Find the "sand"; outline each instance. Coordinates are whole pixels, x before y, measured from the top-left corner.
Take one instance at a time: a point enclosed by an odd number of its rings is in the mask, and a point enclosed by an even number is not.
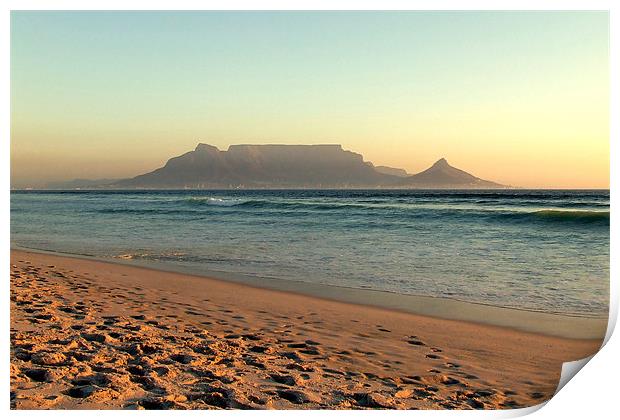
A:
[[[104,262],[11,250],[11,407],[17,409],[204,409],[233,408],[270,409],[328,408],[333,409],[368,408],[419,409],[504,409],[531,406],[549,399],[557,387],[562,362],[590,356],[600,348],[601,339],[568,339],[467,322],[430,317],[264,289],[224,281]]]

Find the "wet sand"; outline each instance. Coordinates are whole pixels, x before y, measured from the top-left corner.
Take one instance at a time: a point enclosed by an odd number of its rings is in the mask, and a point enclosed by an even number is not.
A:
[[[558,382],[562,363],[591,355],[600,347],[601,339],[568,339],[461,321],[449,320],[259,288],[246,285],[119,264],[20,251],[11,251],[11,404],[13,408],[117,409],[312,408],[397,408],[442,409],[517,408],[538,404],[552,397]]]

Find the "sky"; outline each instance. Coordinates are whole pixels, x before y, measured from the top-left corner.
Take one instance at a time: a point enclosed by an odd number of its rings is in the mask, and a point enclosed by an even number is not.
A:
[[[546,12],[267,12],[118,12],[12,11],[11,20],[11,183],[14,188],[43,186],[49,182],[78,178],[125,178],[149,171],[204,142],[226,150],[230,144],[342,144],[345,149],[361,153],[368,162],[419,172],[443,156],[453,165],[485,179],[526,188],[609,188],[609,73],[607,12],[578,11]]]

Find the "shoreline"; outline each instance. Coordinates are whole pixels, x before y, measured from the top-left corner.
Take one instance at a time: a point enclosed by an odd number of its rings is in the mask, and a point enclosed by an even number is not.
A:
[[[455,298],[400,294],[394,292],[319,284],[214,271],[194,269],[190,267],[152,261],[147,262],[99,257],[15,246],[11,246],[11,250],[38,254],[80,259],[108,264],[134,267],[166,273],[190,276],[200,279],[243,285],[261,290],[271,290],[331,301],[384,309],[439,319],[466,322],[562,338],[579,339],[603,339],[607,330],[608,316],[590,316],[578,314],[563,314],[507,307],[466,301]]]
[[[310,408],[469,409],[509,409],[537,405],[551,398],[557,387],[563,362],[584,358],[598,351],[603,340],[580,340],[555,337],[469,322],[442,319],[249,286],[241,284],[106,262],[11,250],[11,408],[114,409]]]
[[[305,408],[474,409],[509,409],[537,405],[551,398],[557,387],[563,362],[585,358],[598,350],[603,340],[581,340],[555,337],[469,322],[441,319],[380,308],[336,301],[207,278],[164,272],[130,265],[11,250],[11,404],[12,408],[117,409]]]
[[[66,192],[71,193],[75,192],[79,193],[98,192],[125,192],[178,191],[200,191],[198,192],[211,191],[215,192],[222,191],[226,192],[233,191],[243,191],[247,192],[256,191],[372,191],[376,190],[401,191],[415,191],[428,192],[437,191],[441,192],[448,191],[464,192],[481,191],[513,190],[520,191],[590,191],[599,192],[597,191],[609,192],[611,188],[530,188],[514,186],[507,186],[503,188],[284,188],[278,189],[242,188],[179,188],[118,188],[114,189],[94,188],[52,189],[48,188],[10,188],[10,192]]]

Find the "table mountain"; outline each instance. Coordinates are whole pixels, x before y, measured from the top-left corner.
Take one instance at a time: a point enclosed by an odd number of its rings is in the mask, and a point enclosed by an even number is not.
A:
[[[379,173],[371,163],[364,162],[362,155],[345,150],[339,145],[231,145],[227,151],[221,151],[216,147],[200,143],[194,150],[169,160],[164,167],[143,175],[116,183],[122,187],[170,188],[339,188],[388,187],[401,178]]]
[[[415,175],[409,175],[402,169],[382,167],[375,167],[371,162],[365,162],[360,154],[345,150],[339,145],[231,145],[225,152],[212,145],[200,143],[194,150],[170,159],[163,167],[148,173],[102,186],[106,188],[145,188],[149,189],[206,188],[318,188],[460,188],[504,188],[500,184],[483,180],[449,165],[445,159],[441,159],[428,169]]]

